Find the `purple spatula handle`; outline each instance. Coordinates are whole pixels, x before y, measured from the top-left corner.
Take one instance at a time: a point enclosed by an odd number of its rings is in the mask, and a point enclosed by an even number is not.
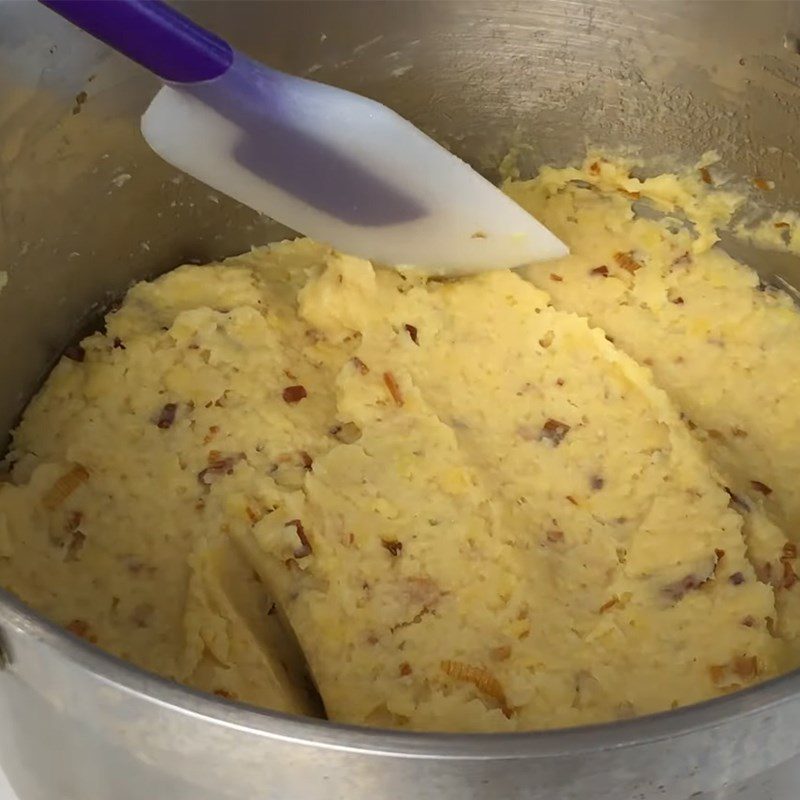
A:
[[[225,73],[233,62],[233,50],[225,41],[199,26],[160,0],[39,0],[45,5],[79,27],[153,72],[165,81],[183,83],[193,83],[211,80]]]

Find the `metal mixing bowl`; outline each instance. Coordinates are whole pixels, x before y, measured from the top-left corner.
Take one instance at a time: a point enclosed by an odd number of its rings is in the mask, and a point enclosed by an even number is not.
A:
[[[794,799],[800,792],[800,674],[792,674],[735,695],[670,713],[581,729],[514,735],[421,735],[350,728],[229,705],[154,677],[73,640],[5,594],[0,594],[0,632],[4,667],[0,672],[0,754],[22,800],[317,798],[519,798],[571,800]],[[774,179],[773,203],[795,209],[800,195],[797,100],[800,83],[800,6],[790,2],[642,2],[561,0],[518,2],[228,2],[184,3],[186,11],[267,63],[355,90],[385,101],[490,175],[511,146],[524,144],[522,167],[580,156],[586,144],[638,145],[645,156],[667,154],[690,161],[716,147],[730,173]],[[33,3],[0,0],[0,267],[10,278],[0,297],[0,439],[9,429],[62,348],[132,282],[190,260],[205,261],[283,236],[279,227],[176,173],[150,153],[138,134],[138,118],[157,87],[152,78]],[[798,277],[796,263],[762,257],[756,263],[762,273]]]

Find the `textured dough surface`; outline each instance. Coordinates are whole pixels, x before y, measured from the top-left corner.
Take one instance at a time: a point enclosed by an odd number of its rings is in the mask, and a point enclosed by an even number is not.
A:
[[[789,296],[762,284],[755,271],[731,258],[716,242],[716,227],[727,222],[743,198],[708,187],[709,171],[642,179],[630,176],[630,163],[591,155],[580,170],[544,168],[534,181],[509,181],[506,192],[568,242],[572,253],[545,270],[528,269],[525,277],[549,292],[556,307],[578,313],[606,332],[618,347],[651,369],[656,384],[665,389],[733,491],[738,511],[745,515],[750,557],[762,579],[776,586],[780,632],[797,646],[800,635],[800,592],[790,590],[796,581],[792,544],[800,538],[800,315]],[[797,236],[797,223],[788,214],[774,214],[769,221],[773,239],[786,229],[792,242]],[[664,213],[661,219],[634,212],[635,201]]]
[[[592,325],[602,328],[622,350],[651,367],[657,383],[664,387],[733,481],[738,494],[762,506],[796,539],[800,534],[800,493],[796,491],[800,460],[800,316],[788,295],[763,287],[754,271],[736,261],[714,244],[714,224],[726,218],[729,210],[697,179],[664,175],[647,181],[630,178],[624,164],[599,160],[590,160],[582,171],[545,169],[536,180],[509,184],[507,193],[569,241],[572,256],[551,264],[553,270],[528,269],[527,278],[550,293],[556,307],[586,316]],[[671,231],[673,219],[652,219],[634,214],[632,195],[673,215],[682,210],[703,234],[695,239],[687,228]],[[607,277],[592,271],[605,265]],[[553,281],[549,273],[556,273],[561,280]]]
[[[14,435],[12,480],[0,486],[0,582],[36,608],[102,648],[170,678],[233,699],[300,713],[315,713],[295,646],[300,645],[330,719],[426,730],[498,731],[567,726],[657,711],[713,697],[782,671],[795,661],[794,549],[785,536],[797,514],[784,470],[796,470],[798,405],[775,366],[749,394],[757,358],[773,342],[797,360],[784,336],[800,323],[784,297],[759,292],[752,272],[709,248],[720,209],[697,200],[711,215],[698,240],[655,221],[634,220],[629,199],[615,190],[626,174],[598,176],[586,171],[544,171],[538,181],[508,188],[570,244],[574,255],[527,277],[504,271],[451,282],[389,272],[305,240],[266,247],[216,266],[186,266],[132,289],[105,329],[61,360]],[[750,404],[775,401],[767,421]]]

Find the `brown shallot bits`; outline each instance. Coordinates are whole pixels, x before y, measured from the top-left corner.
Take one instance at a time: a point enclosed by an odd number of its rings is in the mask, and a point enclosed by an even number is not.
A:
[[[218,425],[211,425],[208,429],[207,433],[203,439],[203,444],[209,444],[218,434],[220,429]]]
[[[361,359],[355,356],[350,360],[354,367],[360,374],[365,375],[369,373],[369,368]]]
[[[415,345],[419,345],[418,336],[418,330],[416,326],[407,323],[404,326],[405,331],[407,332],[410,338]]]
[[[765,623],[768,633],[773,637],[777,637],[776,623],[774,618],[770,616],[765,616]]]
[[[609,277],[609,268],[605,265],[601,265],[590,270],[590,274],[602,277]]]
[[[402,621],[390,627],[390,633],[393,633],[399,630],[418,624],[426,617],[434,613],[433,610],[426,605],[421,608],[411,619]]]
[[[218,462],[222,461],[223,459],[222,453],[218,450],[210,450],[207,455],[207,461],[209,465],[213,465]]]
[[[306,388],[302,385],[293,385],[285,388],[282,393],[283,400],[288,404],[296,404],[308,396]]]
[[[67,535],[67,539],[64,551],[64,561],[78,561],[87,537],[80,528],[83,520],[83,513],[78,510],[69,515],[65,527],[65,531]]]
[[[758,492],[764,495],[764,496],[768,496],[772,494],[772,488],[766,484],[760,481],[756,480],[751,480],[750,482],[753,489]]]
[[[703,586],[709,579],[711,575],[706,575],[705,577],[694,574],[688,574],[682,579],[666,585],[662,590],[666,596],[675,602],[681,601],[686,594]]]
[[[89,472],[82,464],[75,464],[72,468],[58,479],[43,496],[42,501],[43,507],[49,511],[56,510],[75,490],[89,479]]]
[[[544,440],[550,442],[555,448],[563,441],[570,429],[569,425],[558,420],[550,418],[544,424],[539,435],[539,441]]]
[[[156,420],[156,424],[159,429],[169,429],[173,424],[175,420],[177,411],[177,403],[167,403],[162,408]]]
[[[396,405],[400,407],[404,405],[404,398],[398,383],[393,373],[388,371],[383,373],[383,379],[384,383]]]
[[[598,610],[599,613],[605,613],[610,610],[615,606],[619,604],[619,597],[614,596],[604,603]]]
[[[749,680],[755,677],[759,674],[759,666],[757,657],[755,655],[751,656],[742,655],[734,657],[731,667],[732,671],[739,677],[745,680]]]
[[[298,539],[301,544],[293,550],[293,555],[295,559],[299,559],[304,558],[312,554],[313,550],[309,539],[302,523],[298,518],[287,522],[284,527],[294,527]]]
[[[742,682],[749,682],[757,678],[761,670],[757,656],[753,655],[742,654],[734,657],[729,663],[709,666],[709,675],[713,683],[717,686],[719,690],[725,692],[734,691],[741,688]]]
[[[721,665],[710,665],[709,668],[709,674],[711,679],[714,684],[719,685],[724,680],[726,671],[725,666]]]
[[[783,576],[782,587],[787,590],[792,588],[794,586],[798,579],[793,567],[789,561],[783,561]]]
[[[618,266],[632,274],[642,268],[642,264],[637,261],[633,258],[633,253],[629,251],[630,252],[618,252],[614,253],[614,258]]]
[[[679,266],[683,267],[691,263],[692,259],[691,255],[689,251],[685,251],[672,262],[672,266]]]
[[[755,569],[757,578],[762,583],[770,585],[775,589],[790,590],[799,580],[792,562],[796,561],[798,552],[797,545],[793,542],[785,542],[782,548],[778,563],[767,561],[756,565]]]
[[[392,540],[382,539],[381,542],[382,547],[388,551],[390,555],[394,557],[399,556],[403,549],[403,543],[397,540]]]
[[[223,477],[233,473],[235,465],[244,458],[244,454],[240,453],[224,457],[217,451],[211,451],[208,456],[209,466],[202,470],[198,474],[198,481],[205,486],[210,486]]]
[[[483,667],[471,665],[460,661],[450,660],[443,660],[440,664],[441,671],[455,680],[472,684],[479,691],[496,701],[505,716],[510,719],[512,712],[508,705],[503,688],[499,681],[490,671]]]

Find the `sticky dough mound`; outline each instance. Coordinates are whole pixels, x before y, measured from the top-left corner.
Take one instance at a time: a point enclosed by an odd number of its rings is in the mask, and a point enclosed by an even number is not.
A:
[[[546,171],[535,181],[507,187],[570,244],[574,255],[521,275],[503,271],[450,282],[391,272],[304,240],[278,244],[212,266],[186,266],[132,289],[105,328],[68,352],[27,410],[13,440],[11,481],[0,485],[0,583],[77,635],[152,671],[218,695],[285,711],[318,714],[298,646],[331,720],[423,730],[498,731],[568,726],[658,711],[720,695],[784,670],[795,662],[794,545],[787,542],[800,514],[790,487],[798,477],[800,390],[777,365],[798,362],[799,316],[783,297],[760,292],[754,273],[687,233],[634,217],[627,172],[609,162],[579,171]]]

